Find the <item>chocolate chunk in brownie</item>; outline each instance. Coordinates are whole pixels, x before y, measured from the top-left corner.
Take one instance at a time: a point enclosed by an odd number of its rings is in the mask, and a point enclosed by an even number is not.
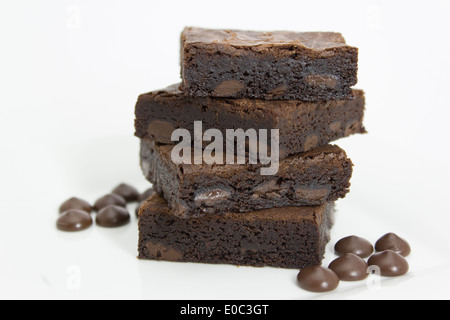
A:
[[[135,124],[137,137],[152,140],[165,144],[172,144],[171,137],[175,129],[187,129],[194,138],[194,121],[202,121],[203,133],[210,129],[218,129],[225,137],[226,129],[261,130],[279,129],[279,144],[281,152],[281,158],[311,150],[352,134],[365,133],[363,122],[365,103],[364,91],[354,90],[355,99],[351,100],[308,102],[304,102],[292,100],[274,101],[247,99],[232,99],[186,96],[178,88],[178,84],[164,89],[144,94],[139,97],[136,107],[136,117]]]
[[[226,30],[213,30],[189,27],[183,31],[181,37],[181,60],[182,90],[192,96],[203,96],[264,99],[271,100],[282,100],[291,99],[309,101],[348,99],[352,97],[351,87],[357,83],[358,49],[347,44],[341,34],[330,32],[309,32],[301,33],[282,31],[264,32]]]
[[[174,214],[185,217],[198,216],[204,214],[219,214],[225,212],[246,212],[263,209],[293,206],[316,206],[342,198],[349,192],[353,164],[344,151],[338,147],[330,145],[317,148],[311,151],[290,157],[279,161],[278,173],[274,175],[261,175],[262,164],[245,164],[241,165],[223,164],[175,164],[172,160],[171,156],[173,145],[158,145],[153,141],[141,140],[141,165],[144,175],[153,185],[156,191],[163,194]]]
[[[145,259],[184,262],[193,262],[219,264],[228,264],[260,267],[267,266],[298,269],[321,263],[326,245],[328,243],[334,204],[328,203],[314,207],[290,207],[255,211],[244,214],[226,213],[219,215],[206,215],[196,218],[185,219],[178,216],[171,211],[166,202],[159,194],[155,193],[141,207],[139,215],[139,259]]]

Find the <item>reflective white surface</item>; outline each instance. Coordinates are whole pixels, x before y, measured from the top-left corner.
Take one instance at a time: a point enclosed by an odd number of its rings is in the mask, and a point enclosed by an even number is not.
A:
[[[449,298],[450,242],[448,235],[450,220],[448,201],[450,175],[448,139],[449,105],[448,101],[450,65],[448,61],[449,44],[444,32],[450,28],[450,1],[421,2],[417,1],[318,1],[312,2],[292,1],[228,1],[226,6],[205,1],[58,1],[2,1],[0,8],[1,57],[0,62],[0,122],[1,144],[0,171],[0,298],[214,299],[324,299]],[[298,288],[295,281],[297,270],[154,262],[141,262],[136,259],[137,229],[135,217],[127,226],[112,231],[95,226],[78,234],[61,233],[55,227],[58,205],[68,197],[76,195],[92,202],[121,182],[131,183],[143,191],[149,186],[140,173],[138,162],[138,141],[133,136],[133,109],[138,94],[179,82],[179,33],[186,24],[207,27],[265,30],[322,30],[342,32],[349,43],[360,48],[359,87],[367,92],[367,135],[348,138],[338,142],[347,152],[355,164],[351,193],[339,202],[336,222],[324,264],[334,259],[331,248],[339,238],[354,234],[375,241],[387,232],[395,232],[410,241],[414,253],[408,258],[412,271],[405,277],[393,279],[370,277],[368,281],[341,284],[337,291],[326,294],[311,294]]]

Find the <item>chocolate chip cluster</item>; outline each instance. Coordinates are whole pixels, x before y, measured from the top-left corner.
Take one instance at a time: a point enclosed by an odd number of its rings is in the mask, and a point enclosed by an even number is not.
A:
[[[62,231],[72,232],[85,230],[93,224],[93,220],[91,214],[95,211],[97,214],[95,220],[96,224],[102,227],[111,228],[123,226],[130,221],[130,215],[127,209],[127,204],[135,202],[143,203],[153,192],[153,189],[150,189],[141,194],[136,188],[128,184],[122,183],[115,188],[109,193],[99,198],[93,205],[82,199],[75,197],[71,198],[63,203],[59,209],[59,217],[56,224],[58,229]]]
[[[409,243],[394,233],[388,233],[382,237],[376,242],[375,247],[366,239],[355,236],[350,236],[342,239],[335,244],[335,252],[338,257],[327,268],[320,266],[311,266],[300,271],[297,278],[300,287],[307,291],[316,292],[328,292],[336,289],[341,281],[360,281],[365,279],[372,273],[387,277],[396,277],[404,275],[409,272],[409,264],[405,258],[410,255],[411,249]],[[365,258],[369,258],[366,263]]]

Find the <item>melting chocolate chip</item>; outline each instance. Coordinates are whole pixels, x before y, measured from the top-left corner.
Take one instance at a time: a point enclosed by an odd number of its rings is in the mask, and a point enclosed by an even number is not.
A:
[[[155,140],[161,143],[167,144],[171,144],[173,143],[171,139],[173,131],[175,131],[175,127],[170,122],[159,120],[153,120],[148,126],[147,131],[150,138]]]
[[[352,253],[362,258],[366,258],[370,256],[374,251],[372,244],[367,240],[356,236],[349,236],[338,241],[335,246],[335,252],[338,256],[342,256],[348,253]]]
[[[112,193],[122,197],[124,199],[128,202],[133,202],[138,200],[140,196],[140,194],[138,190],[132,186],[128,184],[122,183],[113,190]]]
[[[411,248],[408,242],[397,235],[393,233],[388,233],[378,240],[375,245],[376,252],[380,252],[384,251],[389,250],[393,251],[405,257],[409,256],[411,252]]]
[[[390,277],[394,277],[401,276],[405,274],[409,271],[409,265],[406,259],[402,256],[395,252],[390,250],[385,251],[372,255],[368,261],[368,266],[375,266],[379,267],[382,276]]]
[[[156,192],[154,190],[153,188],[149,188],[149,189],[145,191],[145,192],[140,195],[138,201],[141,202],[145,201],[146,200],[152,195]]]
[[[288,191],[286,187],[284,186],[282,182],[278,183],[277,179],[273,179],[269,181],[261,184],[257,186],[253,189],[254,194],[252,196],[256,199],[262,196],[266,197],[267,198],[280,198],[285,195]]]
[[[330,269],[324,268],[320,266],[312,266],[302,270],[298,275],[297,278],[299,284],[302,289],[313,292],[326,292],[331,291],[337,288],[339,284],[339,279],[338,275]]]
[[[357,120],[347,124],[343,135],[348,136],[357,132],[361,132],[361,125],[359,120]]]
[[[122,226],[126,224],[130,221],[130,214],[124,207],[111,205],[104,208],[99,211],[96,217],[96,224],[103,227],[111,228],[118,227]]]
[[[149,255],[154,257],[154,258],[158,260],[173,261],[178,261],[182,259],[183,257],[183,252],[180,251],[176,249],[165,245],[160,243],[155,243],[150,241],[146,243],[146,245]]]
[[[324,88],[328,88],[332,89],[336,87],[338,82],[337,78],[331,75],[310,75],[306,77],[306,83],[312,86]]]
[[[341,121],[336,121],[331,124],[330,125],[330,129],[333,133],[338,132],[341,130],[341,125],[342,127]]]
[[[211,207],[222,201],[223,201],[230,197],[231,193],[230,191],[224,189],[216,188],[218,189],[213,189],[202,192],[197,193],[195,196],[195,203],[200,206],[203,205],[209,207]]]
[[[115,205],[115,206],[126,207],[126,200],[120,196],[115,194],[109,194],[100,198],[96,201],[94,205],[94,209],[98,212],[102,209],[108,206]]]
[[[139,212],[141,207],[143,203],[144,202],[140,202],[139,204],[138,202],[137,208],[136,206],[135,213],[136,217],[140,218],[139,217]]]
[[[323,201],[329,196],[330,192],[329,188],[325,186],[322,187],[320,186],[316,187],[299,187],[295,189],[296,196],[301,199],[306,199],[310,200]]]
[[[237,80],[226,80],[228,81],[224,81],[217,86],[214,91],[215,94],[219,96],[229,96],[238,93],[244,89],[245,85],[241,82]]]
[[[91,205],[86,201],[75,197],[73,197],[66,201],[60,206],[59,211],[60,214],[70,210],[79,210],[84,211],[87,213],[91,213],[93,209]]]
[[[80,210],[72,209],[73,210],[66,211],[60,215],[57,221],[57,228],[62,231],[72,232],[84,230],[91,226],[93,222],[92,218],[90,214],[84,211]]]
[[[313,149],[319,145],[319,136],[316,134],[310,134],[306,139],[305,143],[304,144],[304,151],[309,151]]]
[[[338,276],[341,281],[357,281],[364,280],[368,275],[367,271],[368,265],[363,259],[356,255],[351,253],[349,253],[335,260],[329,265],[329,269],[333,270]]]

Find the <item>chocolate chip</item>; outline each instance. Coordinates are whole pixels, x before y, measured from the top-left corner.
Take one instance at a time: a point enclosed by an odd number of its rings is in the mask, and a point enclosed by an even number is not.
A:
[[[394,277],[401,276],[405,274],[409,271],[409,265],[404,257],[391,250],[387,250],[380,253],[375,253],[377,254],[372,255],[368,261],[368,266],[379,266],[380,270],[382,276],[390,277]]]
[[[113,190],[112,193],[120,196],[128,202],[133,202],[138,200],[140,196],[140,194],[138,190],[132,186],[128,184],[122,183]]]
[[[282,182],[279,183],[277,179],[273,179],[269,181],[261,184],[260,184],[253,189],[254,194],[252,196],[256,199],[262,196],[266,197],[267,198],[280,198],[285,195],[288,191],[286,187],[284,186]]]
[[[299,284],[302,289],[313,292],[326,292],[331,291],[337,288],[339,284],[339,277],[332,270],[318,266],[313,266],[304,269],[298,274],[297,279]]]
[[[155,193],[155,192],[153,188],[149,188],[149,189],[145,191],[145,192],[141,194],[138,200],[140,202],[142,202],[146,200],[152,195]]]
[[[365,239],[355,236],[351,236],[342,239],[336,243],[335,248],[335,252],[338,256],[342,256],[348,253],[352,253],[362,258],[366,258],[370,256],[374,251],[374,249],[371,243]]]
[[[218,96],[230,96],[234,94],[238,93],[244,89],[244,84],[237,80],[226,80],[228,81],[224,81],[217,86],[214,91],[214,93]]]
[[[330,192],[329,188],[325,186],[322,187],[320,186],[316,187],[299,187],[295,189],[295,193],[297,198],[301,199],[305,199],[317,201],[324,201],[329,196]]]
[[[285,93],[287,93],[286,92],[288,88],[286,84],[283,84],[268,92],[270,95],[277,96],[281,95]]]
[[[79,210],[84,211],[87,213],[91,213],[93,209],[91,205],[87,202],[84,200],[74,197],[66,201],[60,206],[59,211],[60,214],[70,210]]]
[[[401,238],[397,235],[393,233],[388,233],[378,240],[375,245],[375,248],[377,252],[381,252],[383,251],[390,250],[395,252],[405,257],[409,256],[411,252],[411,248],[407,241]]]
[[[108,206],[114,205],[117,206],[126,207],[126,200],[120,196],[115,194],[109,194],[100,198],[96,201],[94,205],[94,209],[98,212],[102,209]]]
[[[153,121],[149,123],[147,130],[149,137],[150,138],[155,140],[159,143],[170,144],[172,144],[172,134],[174,130],[175,132],[175,127],[170,123],[166,121],[158,120],[153,120]]]
[[[160,243],[155,243],[150,241],[146,243],[146,247],[148,251],[148,254],[158,260],[173,261],[178,261],[182,259],[183,257],[183,252]]]
[[[331,132],[335,133],[339,133],[341,129],[342,124],[341,121],[336,121],[331,124],[330,123],[330,128]]]
[[[333,89],[336,87],[338,82],[336,77],[331,75],[310,75],[306,77],[306,83],[310,85],[315,87],[319,87],[324,89],[328,88]]]
[[[73,209],[73,210],[66,211],[60,215],[57,221],[57,228],[62,231],[72,232],[85,230],[92,225],[93,221],[91,215],[85,211]]]
[[[357,281],[364,280],[368,275],[367,271],[368,265],[363,259],[356,255],[351,253],[349,253],[335,260],[329,265],[329,269],[333,270],[338,276],[341,281]]]
[[[103,227],[111,228],[118,227],[122,226],[126,224],[130,221],[130,214],[124,207],[111,205],[104,208],[99,211],[96,217],[96,224]]]
[[[269,193],[275,192],[280,190],[281,189],[279,185],[277,183],[277,179],[273,179],[269,181],[261,184],[257,186],[253,189],[253,192],[259,195],[263,195]]]
[[[319,145],[319,136],[316,134],[310,134],[309,137],[308,135],[304,144],[304,152],[309,151],[315,148]]]
[[[140,202],[139,204],[138,202],[137,208],[136,206],[135,213],[136,217],[140,218],[139,217],[139,212],[141,207],[143,203],[144,202]]]

